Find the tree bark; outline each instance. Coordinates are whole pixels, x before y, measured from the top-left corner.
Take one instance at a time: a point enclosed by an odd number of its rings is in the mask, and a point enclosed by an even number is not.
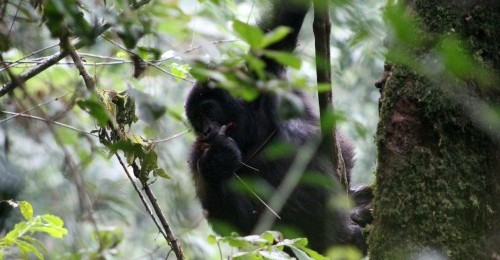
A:
[[[381,97],[379,106],[380,120],[377,131],[378,163],[374,188],[374,220],[369,237],[370,259],[405,259],[439,255],[455,259],[500,259],[499,245],[500,199],[500,87],[499,81],[500,69],[500,33],[498,22],[500,18],[499,4],[494,1],[446,1],[417,0],[408,2],[406,12],[412,15],[422,30],[425,38],[416,45],[407,44],[405,47],[422,69],[390,59],[383,80],[377,84],[381,89]],[[485,79],[466,74],[451,76],[450,71],[438,66],[441,60],[437,50],[444,48],[442,40],[450,36],[456,37],[460,43],[468,48],[474,63],[491,72]],[[398,41],[388,49],[401,47]],[[450,65],[460,65],[463,59]],[[486,111],[492,112],[487,120]]]

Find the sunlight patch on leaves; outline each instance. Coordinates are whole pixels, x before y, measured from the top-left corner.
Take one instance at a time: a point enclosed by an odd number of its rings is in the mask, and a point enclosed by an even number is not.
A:
[[[235,233],[228,236],[221,237],[212,235],[207,238],[208,242],[213,244],[218,243],[222,243],[226,244],[239,250],[228,258],[235,259],[278,259],[321,260],[326,260],[327,258],[307,247],[308,242],[306,238],[286,239],[279,231],[267,231],[259,235],[251,235],[242,237]],[[291,256],[286,252],[284,251],[285,247],[291,249],[295,256]],[[225,256],[220,257],[225,258]]]
[[[42,244],[37,238],[33,237],[34,234],[39,233],[45,233],[52,237],[62,239],[68,232],[68,230],[64,228],[64,223],[62,219],[56,216],[48,214],[33,216],[33,209],[30,203],[26,201],[21,201],[17,203],[8,203],[12,206],[19,206],[20,211],[25,220],[16,224],[13,229],[2,238],[0,238],[0,260],[7,256],[16,258],[20,254],[21,258],[26,259],[32,254],[39,259],[44,259],[44,255],[40,251],[46,251],[45,247]]]

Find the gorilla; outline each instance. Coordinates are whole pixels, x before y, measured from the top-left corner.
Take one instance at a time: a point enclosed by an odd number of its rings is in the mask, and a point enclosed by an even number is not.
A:
[[[279,95],[270,91],[261,91],[257,98],[250,101],[235,97],[225,89],[218,86],[218,81],[211,79],[197,81],[189,94],[185,104],[186,115],[196,135],[196,140],[192,146],[189,162],[195,183],[197,194],[205,211],[216,232],[224,233],[224,229],[215,224],[224,222],[242,235],[252,234],[261,216],[267,209],[265,204],[254,196],[245,194],[234,187],[241,178],[268,188],[272,191],[278,188],[287,174],[299,150],[320,136],[319,118],[316,111],[306,94],[299,90],[294,90],[290,93],[302,103],[302,113],[289,117],[279,115],[282,103]],[[365,188],[352,192],[368,199],[353,200],[364,204],[354,209],[352,219],[348,209],[332,206],[332,201],[346,196],[346,189],[334,172],[332,161],[322,149],[318,149],[302,175],[301,181],[293,191],[275,220],[273,229],[297,231],[297,236],[304,236],[308,238],[310,248],[323,253],[331,246],[349,244],[358,247],[361,251],[366,252],[366,244],[362,226],[367,224],[366,217],[371,201],[371,190]],[[287,26],[292,30],[287,36],[266,49],[291,52],[295,49],[299,32],[310,5],[309,1],[291,0],[271,0],[269,11],[259,23],[259,27],[266,33],[280,26]],[[286,80],[286,67],[277,62],[264,56],[266,78],[272,79]],[[346,138],[336,133],[349,177],[354,163],[353,147]],[[287,153],[276,156],[270,156],[272,148],[278,145],[287,147]]]

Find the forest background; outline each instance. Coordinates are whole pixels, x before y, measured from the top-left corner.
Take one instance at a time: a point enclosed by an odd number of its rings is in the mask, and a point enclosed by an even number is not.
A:
[[[0,36],[2,95],[0,102],[2,117],[0,121],[0,186],[4,192],[1,199],[8,199],[9,191],[19,191],[17,199],[30,202],[36,215],[51,214],[61,217],[68,231],[63,240],[39,237],[47,250],[43,252],[48,259],[99,257],[123,259],[164,258],[169,254],[167,242],[162,238],[128,178],[122,165],[112,152],[124,147],[104,147],[97,131],[108,115],[103,115],[93,89],[111,99],[119,92],[127,90],[134,101],[138,119],[127,131],[135,142],[153,152],[145,156],[154,174],[148,182],[189,259],[220,258],[219,247],[206,238],[212,233],[203,216],[195,194],[187,164],[187,155],[194,138],[184,114],[184,100],[195,80],[188,72],[195,61],[217,63],[242,56],[250,47],[233,28],[233,20],[254,25],[261,13],[262,1],[196,0],[119,1],[76,1],[54,0],[47,2],[18,0],[1,2]],[[394,36],[407,40],[417,36],[411,23],[401,18],[403,13],[386,11],[384,1],[341,0],[331,2],[332,35],[331,40],[332,83],[339,128],[355,142],[356,162],[352,179],[354,185],[373,183],[377,152],[374,137],[379,119],[379,89],[374,85],[383,75],[388,52],[385,40]],[[314,37],[312,33],[312,18],[310,14],[303,27],[297,53],[301,61],[300,69],[289,69],[290,80],[315,95]],[[45,70],[36,72],[25,82],[16,84],[16,76],[44,65],[49,64]],[[48,64],[49,59],[56,57],[61,48],[68,52],[60,62]],[[71,44],[71,38],[61,37],[69,27],[72,36],[79,36],[79,43]],[[11,218],[1,224],[10,227],[21,218]],[[459,57],[456,61],[462,65],[465,61]],[[59,24],[64,19],[67,29]],[[78,52],[79,59],[69,54]],[[8,87],[17,84],[14,92]],[[73,52],[70,45],[80,48]]]

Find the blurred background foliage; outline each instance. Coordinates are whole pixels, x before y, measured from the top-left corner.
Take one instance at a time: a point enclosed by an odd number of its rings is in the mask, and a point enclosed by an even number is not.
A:
[[[196,197],[187,164],[187,154],[194,137],[185,118],[183,102],[194,81],[188,71],[195,60],[216,63],[242,55],[249,48],[232,29],[231,21],[235,19],[253,24],[257,21],[264,1],[222,0],[154,0],[150,1],[62,0],[5,0],[0,3],[0,44],[1,58],[0,79],[3,85],[10,81],[9,73],[18,75],[41,63],[59,50],[59,37],[64,33],[79,37],[87,45],[77,51],[95,82],[97,91],[109,90],[122,91],[128,89],[136,101],[136,110],[139,121],[132,125],[131,132],[154,140],[159,165],[171,177],[154,179],[152,187],[189,259],[219,258],[218,246],[210,243],[207,238],[211,233]],[[116,159],[110,156],[92,131],[98,129],[98,124],[79,104],[90,96],[72,60],[68,57],[26,82],[12,93],[0,98],[0,110],[11,113],[2,113],[0,119],[0,186],[3,191],[1,200],[9,198],[22,181],[25,185],[18,199],[29,201],[37,213],[57,215],[63,219],[69,234],[61,241],[43,240],[49,259],[109,258],[124,259],[165,258],[168,252],[166,243],[149,217]],[[354,140],[356,148],[356,163],[352,180],[355,185],[372,182],[376,152],[373,137],[378,119],[378,90],[373,85],[382,74],[384,57],[382,11],[383,1],[337,0],[332,3],[332,42],[333,90],[336,109],[342,113],[344,120],[340,124],[342,131]],[[311,95],[315,95],[314,42],[312,31],[312,16],[308,15],[303,29],[297,52],[302,61],[301,70],[290,69],[289,76],[296,84],[310,88]],[[97,38],[97,27],[106,23],[110,28]],[[20,112],[38,117],[14,116]],[[14,172],[23,178],[8,178]],[[56,121],[73,128],[56,125]],[[65,20],[67,32],[60,23]],[[38,119],[49,119],[49,123]],[[7,221],[6,228],[13,223]]]

